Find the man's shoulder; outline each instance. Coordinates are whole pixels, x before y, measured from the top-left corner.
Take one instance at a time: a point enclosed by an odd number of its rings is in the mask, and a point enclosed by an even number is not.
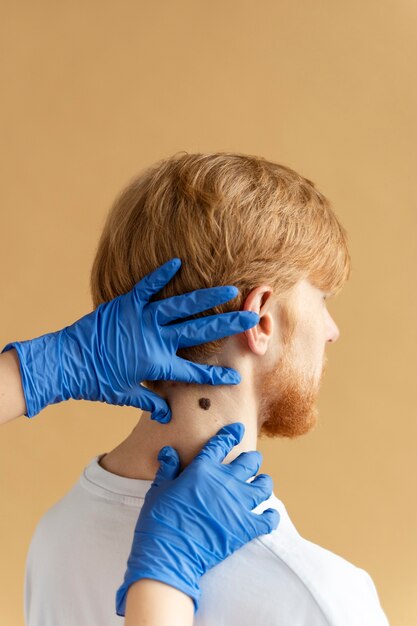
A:
[[[308,581],[324,581],[329,582],[335,578],[340,581],[363,579],[363,570],[341,556],[332,551],[301,536],[291,519],[283,502],[273,495],[255,510],[259,513],[270,507],[276,508],[280,515],[280,521],[277,528],[269,534],[262,535],[257,539],[270,553],[272,558],[277,558],[286,562],[288,566],[302,578]]]
[[[291,520],[282,502],[273,496],[261,510],[270,506],[277,508],[281,517],[279,527],[270,533],[259,537],[255,540],[269,555],[269,559],[276,562],[277,571],[286,568],[287,578],[296,581],[300,593],[307,593],[313,598],[330,623],[341,624],[348,623],[387,626],[388,622],[381,608],[377,590],[371,577],[366,571],[339,555],[322,546],[304,538],[299,534]],[[346,622],[339,620],[344,613],[346,617]],[[357,622],[359,612],[363,616]],[[271,586],[273,591],[274,582]]]
[[[306,582],[309,586],[321,584],[327,587],[333,581],[348,583],[362,577],[360,568],[341,556],[330,550],[303,537],[297,533],[286,533],[279,527],[267,535],[262,535],[256,539],[269,553],[272,560],[277,559],[284,562],[300,579]]]

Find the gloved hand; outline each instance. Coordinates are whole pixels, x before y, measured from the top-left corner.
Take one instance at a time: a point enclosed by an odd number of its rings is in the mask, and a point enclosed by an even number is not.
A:
[[[144,380],[173,380],[215,385],[220,384],[234,385],[240,382],[240,374],[231,368],[198,364],[180,358],[175,354],[178,349],[200,344],[245,331],[259,322],[259,316],[254,312],[238,311],[205,317],[169,325],[173,320],[190,316],[223,303],[236,296],[239,290],[231,285],[198,290],[151,303],[149,299],[169,282],[181,265],[180,259],[174,258],[146,276],[128,292],[100,305],[93,311],[64,329],[30,340],[8,343],[1,352],[15,348],[18,354],[28,417],[36,416],[45,406],[73,398],[105,402],[110,404],[133,406],[152,413],[152,419],[165,423],[171,420],[171,411],[165,400],[139,383]]]
[[[196,613],[201,592],[198,582],[203,574],[247,542],[260,535],[269,533],[278,526],[280,516],[277,510],[270,508],[259,514],[251,511],[272,494],[273,486],[272,478],[266,474],[260,474],[250,483],[245,482],[258,471],[262,461],[262,454],[256,451],[242,453],[229,464],[221,464],[230,450],[241,441],[245,429],[242,423],[237,422],[223,427],[204,447],[188,466],[178,475],[180,463],[176,450],[170,446],[163,447],[158,454],[160,467],[146,496],[136,524],[132,546],[123,583],[116,593],[116,613],[120,616],[125,616],[126,596],[130,585],[143,577],[165,582],[192,597]]]

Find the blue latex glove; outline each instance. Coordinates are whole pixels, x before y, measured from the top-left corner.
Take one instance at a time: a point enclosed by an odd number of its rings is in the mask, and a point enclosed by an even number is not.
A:
[[[171,411],[165,399],[138,383],[144,380],[171,380],[216,385],[240,383],[240,374],[231,368],[198,364],[182,359],[175,354],[178,349],[200,344],[245,331],[259,322],[259,316],[254,312],[238,311],[205,317],[174,324],[167,325],[178,318],[185,318],[226,302],[238,294],[238,289],[230,285],[199,290],[150,303],[150,299],[169,282],[181,266],[181,260],[175,257],[146,276],[128,292],[100,305],[97,309],[61,330],[43,335],[35,339],[9,343],[3,348],[2,352],[15,348],[19,357],[21,377],[26,403],[26,417],[34,417],[45,407],[71,398],[104,402],[115,405],[133,406],[152,413],[152,419],[165,423],[171,420]]]
[[[120,617],[125,615],[126,597],[129,586],[141,578],[148,578],[167,583],[192,597],[196,613],[201,592],[198,583],[200,577],[208,570],[246,543],[260,535],[269,533],[277,527],[280,519],[279,512],[271,507],[260,514],[251,511],[272,494],[273,486],[272,478],[266,474],[260,474],[250,483],[245,482],[256,474],[262,462],[262,454],[256,451],[242,453],[228,465],[221,463],[234,446],[240,442],[244,433],[244,425],[238,422],[223,427],[205,446],[187,467],[179,475],[180,461],[176,450],[169,445],[161,449],[158,456],[160,467],[146,496],[136,524],[132,546],[123,583],[116,593],[116,612]]]

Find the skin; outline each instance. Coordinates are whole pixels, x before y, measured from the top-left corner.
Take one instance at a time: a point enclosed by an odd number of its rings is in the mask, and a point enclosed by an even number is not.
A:
[[[124,626],[192,626],[194,619],[194,607],[192,599],[184,593],[162,582],[151,579],[141,579],[130,586],[127,594]]]
[[[242,379],[240,385],[220,387],[164,381],[157,391],[168,400],[172,410],[172,420],[167,424],[160,424],[150,419],[150,413],[144,412],[131,434],[118,446],[100,459],[100,465],[112,473],[131,478],[152,480],[158,468],[157,455],[162,446],[171,445],[178,451],[182,469],[188,464],[205,444],[222,426],[239,420],[245,424],[246,430],[242,442],[231,451],[224,462],[229,463],[242,452],[257,449],[257,437],[261,434],[271,437],[283,436],[295,438],[311,431],[317,423],[318,411],[316,403],[325,368],[326,357],[325,352],[326,343],[336,341],[339,336],[339,329],[326,308],[325,293],[316,287],[307,279],[302,279],[295,287],[288,301],[297,321],[292,336],[288,334],[289,326],[278,299],[269,285],[262,285],[252,290],[241,308],[257,312],[261,318],[259,324],[243,333],[228,338],[223,353],[212,358],[211,363],[234,367],[240,372]],[[200,398],[208,398],[211,404],[208,409],[199,408]]]

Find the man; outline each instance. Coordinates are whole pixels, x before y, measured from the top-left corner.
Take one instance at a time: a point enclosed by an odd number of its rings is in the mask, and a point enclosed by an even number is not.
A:
[[[177,351],[190,360],[237,368],[242,378],[240,385],[216,387],[168,381],[144,381],[150,391],[166,398],[173,415],[169,424],[156,423],[145,411],[131,434],[114,449],[91,460],[73,489],[47,512],[37,526],[28,555],[25,588],[25,612],[28,626],[99,624],[109,626],[123,623],[114,611],[114,594],[122,580],[138,513],[158,467],[157,452],[167,444],[177,449],[184,468],[221,426],[237,421],[245,423],[245,438],[224,461],[229,462],[243,451],[256,449],[258,435],[294,438],[312,431],[317,421],[317,398],[325,367],[327,342],[337,341],[339,330],[326,308],[325,297],[338,292],[349,277],[350,265],[346,233],[327,200],[312,183],[289,168],[258,157],[232,153],[182,154],[160,161],[133,180],[117,198],[107,218],[92,269],[91,282],[94,307],[125,292],[150,271],[171,257],[181,257],[182,267],[173,279],[154,299],[220,284],[236,285],[241,291],[234,300],[214,308],[214,312],[249,310],[259,314],[259,324],[241,334]],[[280,513],[279,528],[250,542],[201,578],[202,599],[194,623],[200,625],[376,626],[388,625],[374,585],[368,573],[325,549],[301,538],[281,502],[274,494],[256,510],[274,506]]]

